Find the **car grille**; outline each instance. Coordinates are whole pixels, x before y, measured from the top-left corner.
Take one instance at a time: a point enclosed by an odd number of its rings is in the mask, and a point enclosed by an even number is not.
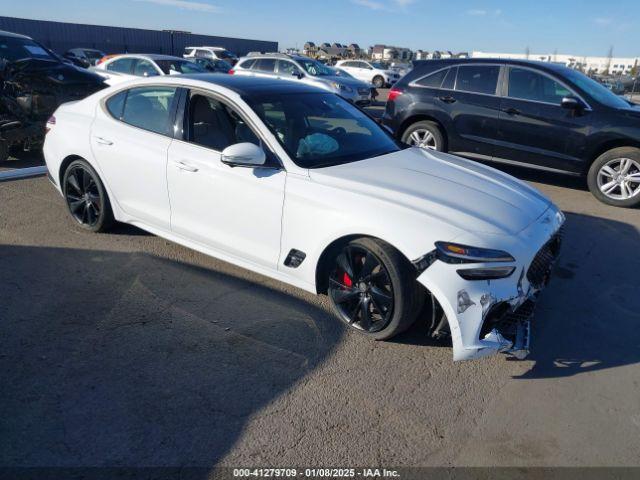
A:
[[[562,230],[560,230],[539,250],[531,263],[527,272],[527,279],[534,288],[538,289],[544,287],[549,279],[552,267],[560,251],[562,236]]]
[[[370,93],[370,89],[368,88],[358,88],[358,93],[361,95],[369,95]]]

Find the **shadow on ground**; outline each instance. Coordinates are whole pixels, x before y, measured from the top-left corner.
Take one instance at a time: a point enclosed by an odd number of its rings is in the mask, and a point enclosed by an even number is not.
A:
[[[269,288],[217,272],[147,255],[84,250],[4,246],[0,246],[0,278],[2,289],[0,308],[0,432],[0,463],[3,467],[140,466],[214,465],[235,443],[250,417],[293,386],[326,359],[344,332],[338,321],[312,305]]]
[[[561,257],[549,287],[543,292],[536,314],[536,322],[533,329],[532,353],[529,359],[535,362],[532,368],[519,378],[539,378],[564,377],[592,371],[636,364],[640,361],[640,283],[636,275],[640,269],[640,258],[637,254],[640,243],[640,235],[637,228],[626,223],[575,213],[566,213],[567,219]]]

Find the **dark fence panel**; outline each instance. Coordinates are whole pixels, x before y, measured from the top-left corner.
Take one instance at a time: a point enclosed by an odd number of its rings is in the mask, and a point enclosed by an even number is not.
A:
[[[182,33],[174,33],[162,31],[107,26],[89,25],[5,17],[0,16],[0,30],[26,35],[31,37],[58,53],[63,53],[72,48],[95,48],[108,53],[157,53],[181,56],[185,46],[218,46],[223,47],[241,56],[251,51],[278,51],[278,42]]]

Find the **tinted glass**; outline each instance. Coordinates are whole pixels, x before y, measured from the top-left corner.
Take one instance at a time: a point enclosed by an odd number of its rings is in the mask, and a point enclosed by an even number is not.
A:
[[[250,60],[245,60],[238,65],[242,68],[248,69],[251,69],[252,67],[256,61],[255,59],[248,59]]]
[[[266,59],[262,58],[264,59],[259,59],[254,67],[255,70],[258,70],[264,72],[271,73],[275,71],[275,67],[276,61],[275,59]]]
[[[134,75],[139,76],[155,76],[159,75],[159,74],[155,67],[149,61],[145,60],[137,60],[134,69]]]
[[[457,67],[453,67],[449,69],[444,80],[441,86],[442,90],[443,89],[453,90],[454,88],[458,69]]]
[[[296,65],[293,62],[280,60],[278,62],[278,72],[285,75],[291,75],[300,73],[300,71]]]
[[[132,69],[135,59],[131,58],[126,58],[122,59],[118,59],[110,63],[106,66],[106,70],[120,73],[131,74]]]
[[[564,69],[563,73],[566,78],[575,84],[587,94],[599,102],[613,108],[627,109],[631,107],[624,99],[616,95],[605,87],[594,80],[575,70],[569,69]]]
[[[450,69],[446,69],[431,74],[415,82],[417,84],[424,87],[433,88],[440,88],[445,77]]]
[[[314,168],[356,161],[397,151],[399,147],[389,135],[369,117],[352,105],[336,95],[319,93],[315,94],[274,94],[266,96],[249,97],[246,100],[287,151],[295,163],[304,168]]]
[[[260,146],[260,141],[250,128],[238,114],[226,105],[213,98],[201,95],[194,95],[191,99],[189,109],[189,132],[188,141],[220,152],[229,146],[238,143],[249,142]]]
[[[312,60],[303,59],[298,61],[303,67],[307,73],[313,76],[330,76],[334,73],[327,67],[318,61]]]
[[[158,66],[164,73],[164,74],[168,75],[174,72],[185,74],[194,73],[202,73],[206,71],[201,67],[195,63],[188,60],[174,59],[170,60],[158,60],[155,62]]]
[[[53,61],[59,61],[54,57],[40,45],[32,40],[12,37],[4,37],[0,39],[0,58],[3,58],[11,62],[23,59],[33,59]]]
[[[126,100],[122,117],[122,121],[137,127],[157,133],[165,135],[171,135],[171,120],[176,92],[176,88],[160,87],[142,87],[129,90]]]
[[[111,97],[106,101],[106,105],[107,109],[112,116],[117,119],[120,120],[122,117],[123,110],[127,93],[127,91],[123,91]]]
[[[563,97],[571,95],[571,92],[565,87],[547,76],[528,69],[516,68],[510,68],[508,87],[508,96],[514,98],[550,103],[560,105]]]
[[[480,66],[471,65],[467,66],[459,66],[456,85],[455,89],[462,91],[486,94],[495,94],[500,68],[499,66]]]

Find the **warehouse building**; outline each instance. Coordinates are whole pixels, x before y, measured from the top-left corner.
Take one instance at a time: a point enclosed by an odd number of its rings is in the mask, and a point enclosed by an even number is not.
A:
[[[218,46],[223,47],[239,55],[244,55],[251,51],[270,52],[278,51],[278,42],[194,34],[187,32],[150,30],[130,28],[79,24],[5,17],[0,16],[0,30],[26,35],[33,38],[56,52],[63,53],[72,48],[95,48],[108,54],[115,53],[155,53],[182,56],[185,46]]]

